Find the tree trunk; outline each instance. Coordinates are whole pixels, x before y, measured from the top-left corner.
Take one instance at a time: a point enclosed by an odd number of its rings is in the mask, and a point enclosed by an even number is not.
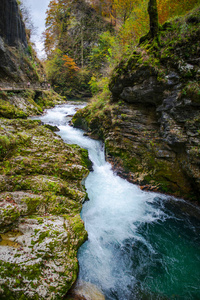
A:
[[[157,1],[155,0],[149,0],[148,7],[148,11],[150,22],[150,29],[148,33],[144,36],[140,38],[139,45],[146,41],[146,40],[150,40],[156,38],[158,34],[159,30],[158,16],[157,5]]]
[[[153,38],[158,34],[159,28],[158,19],[157,2],[156,0],[149,0],[148,6],[148,10],[150,21],[150,33],[152,38]]]
[[[83,30],[84,24],[83,26],[84,20],[83,21],[83,16],[82,14],[80,22],[81,28],[80,26],[81,33],[80,31],[81,35],[80,37],[81,39],[81,68],[83,68],[84,62],[84,40],[83,33],[84,35]]]

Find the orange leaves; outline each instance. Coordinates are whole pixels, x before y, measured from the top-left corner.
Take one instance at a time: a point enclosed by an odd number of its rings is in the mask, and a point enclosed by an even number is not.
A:
[[[185,13],[194,7],[194,5],[198,3],[198,0],[175,0],[177,1],[169,0],[157,0],[158,11],[159,23],[163,24],[165,22],[170,18],[176,16],[177,14],[177,16]]]
[[[157,3],[158,11],[159,23],[162,24],[173,14],[173,10],[176,10],[176,7],[178,4],[175,0],[172,4],[172,1],[170,0],[158,0]]]
[[[62,60],[63,58],[64,64],[64,66],[68,68],[67,69],[71,76],[72,76],[72,74],[78,71],[79,71],[80,68],[78,67],[73,59],[67,55],[63,55]]]

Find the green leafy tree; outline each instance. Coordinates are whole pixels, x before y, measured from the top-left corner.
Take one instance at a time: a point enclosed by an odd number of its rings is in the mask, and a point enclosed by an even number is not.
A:
[[[46,65],[50,79],[54,85],[59,87],[62,92],[68,88],[68,90],[77,89],[77,86],[88,92],[88,84],[94,91],[104,75],[108,77],[109,71],[123,56],[131,54],[138,41],[150,40],[157,37],[159,30],[159,25],[176,15],[182,14],[199,2],[200,0],[179,0],[175,1],[169,0],[93,0],[89,1],[84,0],[51,0],[48,8],[46,22],[46,29],[44,33],[45,41],[45,48],[48,58]],[[71,75],[68,73],[70,62],[75,63],[78,69]],[[67,60],[64,65],[63,56]],[[68,60],[68,68],[65,67]],[[141,36],[144,36],[141,40]]]

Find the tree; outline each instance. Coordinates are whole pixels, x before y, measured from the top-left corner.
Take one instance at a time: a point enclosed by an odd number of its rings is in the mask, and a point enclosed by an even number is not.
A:
[[[153,38],[157,36],[159,29],[158,17],[157,2],[156,0],[149,0],[148,6],[148,10],[150,22],[150,30],[149,32],[151,37]]]
[[[115,12],[116,18],[121,19],[124,24],[126,21],[130,16],[133,10],[139,3],[139,1],[137,0],[113,0],[113,9]]]
[[[22,18],[25,24],[27,32],[29,37],[35,35],[37,31],[37,29],[34,25],[32,17],[30,8],[27,7],[25,3],[24,5],[24,0],[20,0],[22,1],[17,1],[18,4],[22,15]]]
[[[48,7],[46,22],[46,29],[44,33],[45,41],[45,49],[48,57],[50,56],[52,51],[56,48],[58,48],[66,54],[74,59],[79,66],[85,66],[89,60],[88,59],[89,54],[93,45],[98,41],[99,34],[107,29],[108,23],[99,15],[97,13],[86,1],[82,0],[51,0]]]
[[[158,15],[157,2],[156,0],[149,0],[148,5],[148,9],[150,28],[148,33],[144,36],[140,38],[139,45],[147,40],[152,39],[156,37],[159,31]]]

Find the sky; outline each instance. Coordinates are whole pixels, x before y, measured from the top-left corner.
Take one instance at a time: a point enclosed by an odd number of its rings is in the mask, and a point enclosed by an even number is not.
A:
[[[45,57],[45,53],[43,49],[44,47],[42,41],[42,33],[45,29],[45,20],[46,16],[45,13],[48,7],[50,0],[23,0],[23,4],[24,3],[26,7],[30,9],[31,15],[33,19],[34,26],[37,28],[37,32],[35,36],[33,36],[32,41],[35,43],[37,52],[38,53],[38,57],[41,58]]]

